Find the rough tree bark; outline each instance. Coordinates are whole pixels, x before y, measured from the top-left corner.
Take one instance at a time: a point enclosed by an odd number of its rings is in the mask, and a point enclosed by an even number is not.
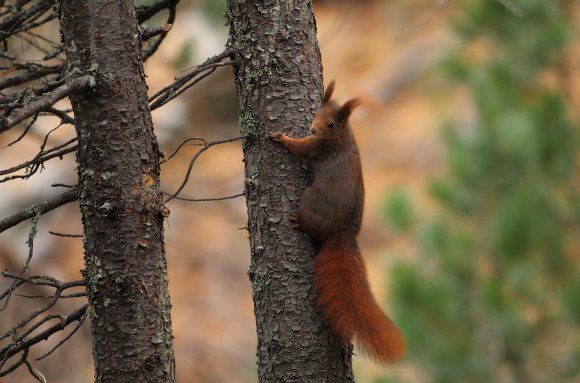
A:
[[[141,56],[138,26],[132,0],[61,0],[59,9],[62,37],[69,65],[67,72],[69,76],[91,73],[95,78],[95,83],[90,90],[76,92],[71,96],[78,138],[78,160],[79,194],[84,232],[86,271],[91,317],[96,382],[174,382],[175,378],[166,262],[163,237],[163,221],[166,214],[159,184],[159,152],[151,121]]]
[[[353,382],[351,361],[352,348],[335,338],[326,324],[315,302],[315,293],[312,288],[312,266],[316,251],[308,237],[291,229],[289,225],[289,213],[296,208],[302,191],[311,178],[301,163],[267,138],[268,132],[284,132],[296,137],[306,134],[314,113],[321,103],[322,83],[320,55],[316,37],[316,27],[310,1],[262,1],[228,0],[228,16],[230,31],[230,46],[235,52],[236,63],[234,71],[239,100],[241,133],[247,137],[244,147],[246,193],[251,252],[251,263],[249,274],[252,284],[258,339],[258,370],[260,382]]]

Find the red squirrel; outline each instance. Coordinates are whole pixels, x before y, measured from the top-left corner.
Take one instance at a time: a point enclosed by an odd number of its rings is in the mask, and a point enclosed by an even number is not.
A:
[[[364,189],[359,151],[349,124],[349,118],[352,112],[361,102],[358,98],[351,99],[340,105],[331,99],[335,84],[333,80],[325,91],[321,108],[316,112],[310,130],[312,135],[295,139],[280,133],[270,134],[270,138],[283,144],[291,154],[312,164],[315,180],[302,194],[298,212],[291,213],[290,220],[293,228],[301,230],[321,244],[321,250],[315,259],[314,274],[314,286],[318,296],[317,301],[334,332],[349,343],[354,338],[361,351],[379,363],[393,362],[405,354],[405,341],[400,331],[378,305],[370,290],[365,266],[356,240],[361,225],[364,201]]]

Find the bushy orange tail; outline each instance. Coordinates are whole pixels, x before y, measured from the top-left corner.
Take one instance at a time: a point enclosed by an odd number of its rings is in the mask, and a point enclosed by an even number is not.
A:
[[[366,268],[355,239],[348,238],[344,233],[337,233],[325,241],[319,254],[315,260],[315,270],[314,281],[318,296],[318,302],[323,309],[324,314],[336,334],[349,340],[354,336],[357,344],[363,353],[380,363],[386,363],[393,362],[405,354],[405,341],[400,331],[395,325],[384,313],[378,305],[370,290],[368,282]]]

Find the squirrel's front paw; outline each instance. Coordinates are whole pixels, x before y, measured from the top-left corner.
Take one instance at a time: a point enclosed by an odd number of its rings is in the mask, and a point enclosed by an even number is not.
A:
[[[298,212],[292,212],[290,215],[290,219],[291,227],[294,229],[299,230],[301,229],[300,224],[300,218]]]
[[[271,139],[278,142],[281,142],[284,138],[285,137],[284,134],[280,133],[269,133],[268,136]]]

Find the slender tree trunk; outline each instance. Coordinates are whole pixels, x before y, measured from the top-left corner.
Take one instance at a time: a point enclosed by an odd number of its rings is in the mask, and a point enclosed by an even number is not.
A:
[[[298,136],[306,134],[313,114],[321,104],[322,84],[320,56],[311,1],[262,1],[228,0],[228,18],[230,29],[230,47],[234,49],[236,58],[235,76],[239,99],[241,133],[247,137],[244,147],[248,224],[252,257],[249,275],[252,283],[258,338],[258,370],[260,382],[353,382],[351,362],[352,348],[333,337],[315,302],[315,293],[312,288],[312,275],[313,261],[316,251],[308,237],[291,229],[289,225],[289,213],[296,209],[301,193],[309,181],[309,174],[298,160],[291,158],[285,150],[271,142],[267,137],[268,132],[283,132]]]
[[[71,96],[78,138],[78,168],[80,203],[84,228],[84,245],[92,330],[96,382],[174,382],[175,378],[166,262],[163,237],[164,206],[159,183],[159,152],[153,130],[145,85],[137,22],[132,0],[61,0],[59,11],[62,35],[69,66],[67,75],[74,76],[78,73],[92,73],[97,79],[91,91],[81,91]]]

